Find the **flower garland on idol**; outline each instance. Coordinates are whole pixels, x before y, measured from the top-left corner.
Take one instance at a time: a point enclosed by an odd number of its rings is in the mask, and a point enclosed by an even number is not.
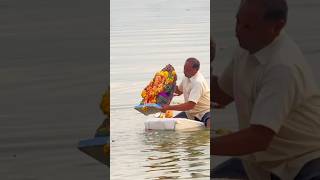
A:
[[[171,100],[173,96],[174,89],[176,85],[176,83],[177,77],[176,72],[172,65],[168,64],[160,71],[156,73],[152,81],[145,87],[141,93],[141,97],[143,98],[140,104],[149,104],[149,103],[161,105],[170,103]],[[142,110],[147,112],[148,108],[149,107],[143,107]]]

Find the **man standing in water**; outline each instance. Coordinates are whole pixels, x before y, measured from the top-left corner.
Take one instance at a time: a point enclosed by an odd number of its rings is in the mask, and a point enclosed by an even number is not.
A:
[[[226,105],[234,101],[237,109],[240,131],[231,134],[211,139],[211,155],[239,156],[219,165],[211,172],[213,177],[220,178],[235,178],[255,180],[271,179],[276,180],[313,180],[320,179],[320,94],[310,69],[305,60],[302,53],[295,43],[287,36],[283,29],[287,19],[287,4],[285,0],[246,0],[241,3],[237,16],[236,34],[240,47],[236,52],[231,62],[220,77],[212,76],[211,81],[214,94],[213,99],[217,104]]]
[[[206,126],[210,128],[210,89],[203,75],[199,72],[200,66],[200,62],[195,58],[188,58],[185,63],[184,68],[184,72],[185,76],[180,85],[175,88],[175,95],[179,95],[183,94],[184,96],[185,103],[177,105],[165,105],[162,107],[162,111],[171,110],[184,111],[180,113],[174,118],[186,118],[196,120],[203,122]]]

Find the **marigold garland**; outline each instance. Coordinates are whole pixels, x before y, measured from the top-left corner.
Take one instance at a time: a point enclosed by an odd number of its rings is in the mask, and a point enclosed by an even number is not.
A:
[[[166,98],[168,98],[172,92],[171,92],[174,88],[177,77],[176,73],[172,65],[168,64],[167,66],[160,71],[156,73],[152,81],[145,87],[141,93],[141,97],[144,99],[141,102],[141,104],[154,103],[158,104],[160,103],[158,98],[159,96],[160,95]]]

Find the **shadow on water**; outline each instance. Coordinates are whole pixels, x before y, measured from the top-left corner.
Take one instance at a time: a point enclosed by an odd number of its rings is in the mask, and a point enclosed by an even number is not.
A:
[[[210,134],[210,130],[202,130],[198,131],[183,132],[171,131],[145,131],[144,136],[143,143],[149,148],[141,150],[144,152],[151,152],[150,156],[146,156],[146,173],[154,173],[156,177],[150,177],[145,179],[189,179],[209,177],[209,169],[208,165],[210,162],[210,158],[208,148],[210,142],[209,138]]]

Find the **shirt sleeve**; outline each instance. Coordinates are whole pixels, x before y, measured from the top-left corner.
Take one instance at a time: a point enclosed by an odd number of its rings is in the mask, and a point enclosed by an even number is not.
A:
[[[218,85],[221,90],[230,96],[233,97],[233,61],[229,63],[229,64],[223,72],[221,76],[218,79]]]
[[[183,92],[183,83],[184,79],[183,79],[178,86],[178,90],[181,92]]]
[[[261,84],[259,84],[257,90],[258,94],[253,107],[250,123],[252,124],[261,125],[269,128],[275,132],[278,132],[284,120],[288,118],[289,114],[298,102],[297,91],[296,80],[293,71],[288,68],[290,67],[282,66],[277,66],[266,72],[262,79]]]
[[[193,85],[188,98],[188,101],[192,101],[193,102],[198,103],[198,102],[200,98],[203,93],[203,89],[201,83],[197,82],[196,81]]]

